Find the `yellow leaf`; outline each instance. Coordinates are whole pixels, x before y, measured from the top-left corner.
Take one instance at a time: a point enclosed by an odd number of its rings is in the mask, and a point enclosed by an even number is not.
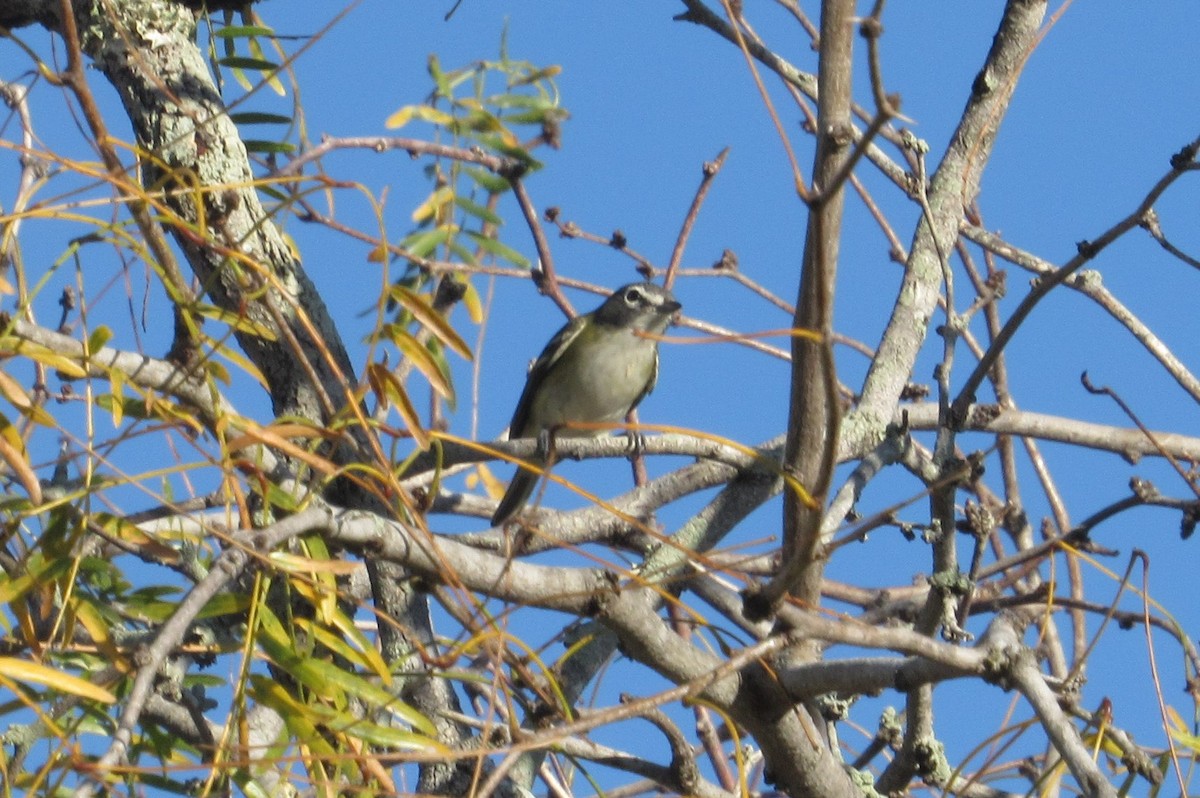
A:
[[[0,369],[0,394],[16,407],[22,410],[26,410],[33,406],[33,404],[22,386],[8,374]]]
[[[117,699],[110,691],[79,678],[36,663],[9,657],[0,657],[0,680],[8,681],[31,682],[44,685],[58,691],[105,703],[114,703]]]
[[[469,281],[465,281],[466,290],[463,296],[463,303],[468,313],[469,317],[474,324],[480,324],[483,319],[483,307],[481,298],[473,283]]]
[[[0,456],[9,466],[27,493],[32,504],[40,505],[43,500],[39,481],[25,456],[23,447],[19,451],[5,436],[0,436]]]
[[[445,345],[467,360],[472,360],[472,354],[468,345],[458,334],[443,316],[434,309],[425,298],[401,285],[394,285],[390,290],[391,297],[407,310]]]
[[[442,208],[453,203],[454,191],[449,185],[437,189],[422,203],[412,212],[412,221],[418,224],[434,218]]]
[[[23,355],[58,371],[68,378],[81,378],[87,375],[87,370],[76,361],[42,346],[25,341],[17,340],[11,351]]]
[[[377,363],[367,365],[367,379],[382,405],[386,407],[390,404],[395,407],[406,427],[422,450],[428,450],[430,439],[427,432],[422,426],[417,412],[401,382],[387,367]]]
[[[178,551],[149,535],[136,525],[122,518],[106,514],[97,514],[94,516],[97,525],[108,535],[127,544],[159,562],[173,564],[180,562],[180,555]]]
[[[453,387],[428,349],[419,341],[406,331],[395,328],[391,337],[403,356],[407,357],[414,367],[422,373],[437,393],[450,401],[454,402],[454,392]]]
[[[305,450],[280,435],[278,429],[260,427],[255,425],[247,428],[242,435],[228,442],[227,446],[230,451],[236,451],[247,447],[252,443],[259,443],[273,448],[287,455],[304,462],[321,474],[331,475],[337,472],[337,466],[328,460]],[[293,425],[286,425],[288,429],[302,429],[308,434],[316,434],[310,428]]]
[[[231,361],[249,376],[265,388],[269,387],[265,378],[257,367],[245,356],[208,336],[203,336],[203,340],[214,348],[221,355]]]
[[[111,629],[107,620],[102,617],[97,609],[89,601],[74,599],[73,608],[76,618],[87,631],[93,642],[110,663],[124,673],[128,673],[131,669],[130,663],[126,657],[122,656],[111,638]]]
[[[273,70],[270,72],[263,72],[263,77],[269,87],[280,97],[286,96],[286,91],[278,76],[278,70]],[[249,38],[249,49],[252,55],[260,60],[267,61],[261,45],[257,38]]]
[[[119,428],[123,420],[124,410],[123,392],[124,378],[122,374],[119,370],[114,369],[110,373],[110,381],[113,399],[111,411],[113,418],[114,428]]]
[[[497,478],[490,469],[485,464],[481,463],[476,466],[474,472],[486,492],[490,497],[498,499],[503,495],[506,489],[506,484]]]
[[[414,119],[430,122],[437,125],[448,126],[453,123],[453,117],[443,111],[423,105],[406,106],[390,115],[385,122],[385,128],[394,129],[402,127]]]
[[[513,87],[527,85],[546,79],[552,79],[560,74],[562,70],[561,66],[553,65],[534,71],[513,82]]]
[[[198,314],[218,321],[238,330],[272,342],[278,340],[275,330],[261,323],[252,320],[241,314],[235,313],[225,309],[209,305],[198,305],[192,308]]]
[[[344,560],[316,560],[311,558],[285,552],[272,552],[269,556],[270,563],[282,571],[300,574],[326,573],[347,576],[351,575],[359,570],[360,564],[352,561]]]

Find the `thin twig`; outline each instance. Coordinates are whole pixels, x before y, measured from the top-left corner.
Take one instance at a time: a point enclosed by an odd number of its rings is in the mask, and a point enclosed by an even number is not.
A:
[[[667,265],[664,286],[669,290],[674,282],[675,273],[680,265],[686,245],[705,199],[714,180],[724,163],[730,151],[729,147],[725,147],[713,160],[705,163],[702,170],[702,179],[686,215]]]

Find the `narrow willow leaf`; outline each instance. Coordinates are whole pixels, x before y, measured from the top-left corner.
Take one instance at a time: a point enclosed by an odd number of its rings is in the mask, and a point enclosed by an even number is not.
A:
[[[131,663],[120,651],[111,638],[111,633],[114,627],[121,622],[107,617],[103,610],[111,609],[106,606],[96,606],[95,599],[80,590],[72,595],[71,607],[75,617],[86,630],[92,642],[107,659],[109,663],[124,673],[131,671]]]
[[[358,571],[361,566],[356,562],[345,560],[318,560],[300,555],[281,551],[271,553],[268,558],[272,566],[286,573],[305,575],[327,574],[348,576]]]
[[[23,411],[32,408],[34,404],[22,386],[5,371],[0,369],[0,396],[2,396],[18,409]]]
[[[513,108],[527,110],[539,110],[544,112],[548,111],[560,114],[565,114],[562,108],[550,98],[541,95],[535,96],[524,94],[510,94],[493,95],[486,99],[486,103],[493,106],[506,109]]]
[[[511,185],[508,180],[488,170],[478,167],[468,167],[463,171],[478,185],[484,190],[492,194],[501,194],[511,190]]]
[[[277,341],[278,337],[275,330],[251,319],[240,313],[236,313],[227,309],[207,304],[196,304],[190,309],[199,315],[225,324],[238,331],[250,334],[271,342]]]
[[[219,38],[229,39],[238,38],[248,38],[256,36],[270,37],[274,35],[274,31],[270,28],[261,26],[247,25],[230,26],[223,27],[218,30],[214,31],[213,35]]]
[[[468,312],[469,317],[474,324],[481,324],[484,316],[482,300],[476,287],[469,280],[465,280],[464,283],[466,290],[463,296],[463,303]]]
[[[245,448],[252,442],[267,445],[289,456],[303,461],[319,473],[330,476],[337,472],[337,466],[330,461],[297,445],[287,438],[320,435],[319,431],[297,425],[273,425],[264,428],[250,423],[241,435],[226,444],[232,452]]]
[[[396,325],[387,325],[391,333],[390,338],[400,351],[425,378],[439,395],[451,402],[454,398],[454,389],[442,366],[423,344],[404,329]]]
[[[452,126],[455,120],[453,116],[445,112],[427,105],[415,105],[403,107],[389,116],[385,121],[385,127],[389,129],[397,129],[404,126],[414,119],[446,127]]]
[[[250,678],[252,696],[263,704],[278,712],[293,737],[304,742],[315,756],[332,759],[337,753],[325,738],[324,734],[315,721],[318,716],[314,709],[301,703],[291,695],[277,682],[265,675],[252,674]]]
[[[117,697],[106,689],[79,678],[36,663],[10,657],[0,657],[0,678],[6,681],[31,682],[44,685],[60,692],[108,704],[115,703]]]
[[[164,564],[177,564],[180,560],[179,552],[149,535],[138,526],[122,518],[106,513],[98,513],[93,516],[96,525],[114,540],[119,540],[139,551],[144,555]]]
[[[231,385],[231,377],[229,372],[223,364],[211,359],[204,360],[204,368],[205,372],[218,381],[227,386]]]
[[[87,375],[87,370],[76,361],[42,346],[23,341],[16,341],[11,350],[17,354],[25,356],[55,370],[60,372],[68,378],[81,378]]]
[[[389,296],[411,313],[413,317],[448,347],[468,361],[473,359],[469,345],[463,340],[449,323],[447,319],[435,310],[424,297],[401,285],[395,284],[389,290]]]
[[[343,722],[331,722],[329,725],[336,730],[346,733],[371,745],[402,750],[426,752],[445,755],[450,751],[436,740],[424,734],[417,734],[403,729],[390,727],[355,718],[345,718]]]
[[[480,135],[479,140],[485,146],[522,163],[528,171],[534,171],[542,168],[542,163],[535,158],[513,137],[504,137],[496,135]]]
[[[5,575],[0,575],[0,604],[8,604],[23,596],[30,590],[51,584],[71,568],[72,560],[66,557],[53,556],[48,559],[42,552],[35,552],[28,557],[25,566],[25,572],[10,578]]]
[[[104,325],[99,325],[93,331],[88,339],[87,352],[93,355],[100,351],[109,340],[113,337],[113,333],[111,329]]]
[[[332,617],[332,625],[339,630],[347,641],[360,655],[365,667],[379,677],[385,686],[390,686],[392,682],[392,675],[385,660],[379,650],[366,636],[350,617],[338,607]]]
[[[497,226],[503,226],[503,218],[485,206],[475,202],[467,197],[456,195],[454,198],[454,203],[463,210],[470,215],[480,219],[485,222]]]
[[[390,714],[402,720],[412,727],[432,736],[435,732],[433,725],[423,714],[393,696],[385,690],[368,680],[342,669],[330,662],[323,660],[309,659],[304,662],[311,674],[317,676],[323,684],[332,685],[371,704],[387,709]]]
[[[296,151],[296,146],[287,142],[279,142],[260,140],[247,139],[243,141],[247,151],[254,152],[285,154],[290,154]]]
[[[481,235],[471,231],[465,231],[465,234],[483,250],[496,257],[509,262],[523,269],[531,268],[530,260],[517,251],[493,238]]]
[[[219,64],[226,67],[259,71],[270,71],[278,68],[278,64],[272,62],[264,59],[241,56],[227,56],[219,59]]]
[[[538,69],[519,78],[511,85],[515,88],[520,86],[532,84],[539,81],[551,79],[558,76],[562,71],[562,67],[558,65],[551,65],[543,68]]]
[[[114,428],[120,428],[124,415],[124,375],[118,370],[114,369],[109,374],[111,390],[113,399],[111,412],[113,420]]]
[[[407,429],[422,450],[428,450],[430,443],[430,437],[422,425],[416,409],[402,384],[392,371],[382,364],[372,363],[367,366],[366,373],[368,381],[382,406],[386,407],[390,405],[395,407]]]
[[[277,70],[273,70],[273,73],[265,76],[266,84],[273,90],[276,95],[281,97],[286,96],[286,91],[277,73]],[[260,42],[255,38],[251,38],[248,42],[248,46],[251,53],[255,58],[261,61],[267,61]]]
[[[433,230],[418,232],[407,237],[400,243],[401,247],[414,257],[425,257],[433,253],[438,246],[446,242],[452,234],[457,233],[457,227],[453,225],[442,225]]]
[[[40,505],[43,500],[40,482],[27,458],[27,453],[23,444],[18,447],[10,443],[8,437],[0,436],[0,459],[7,463],[12,473],[25,490],[31,502],[35,505]]]
[[[442,186],[435,191],[412,212],[412,222],[419,224],[432,220],[440,219],[442,208],[454,201],[454,189],[450,186]]]
[[[243,112],[230,114],[230,119],[239,125],[260,124],[290,124],[293,120],[290,116],[260,112]]]
[[[227,615],[243,613],[249,609],[252,599],[245,594],[220,593],[208,601],[198,615],[197,619],[207,619]]]

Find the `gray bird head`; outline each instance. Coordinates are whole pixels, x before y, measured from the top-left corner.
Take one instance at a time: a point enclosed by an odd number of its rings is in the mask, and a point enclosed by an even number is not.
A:
[[[597,323],[655,333],[662,333],[669,323],[672,315],[682,307],[668,290],[650,282],[642,282],[624,286],[616,290],[595,312],[595,319]]]

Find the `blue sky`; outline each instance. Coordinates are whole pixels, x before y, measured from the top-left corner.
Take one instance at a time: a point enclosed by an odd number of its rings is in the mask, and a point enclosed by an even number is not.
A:
[[[564,125],[562,150],[538,152],[546,167],[527,181],[534,201],[601,235],[620,228],[636,250],[664,265],[706,160],[732,147],[689,244],[684,266],[703,269],[731,248],[743,271],[791,302],[795,296],[804,222],[780,143],[737,50],[704,29],[670,19],[682,6],[665,2],[548,3],[465,0],[448,22],[448,4],[364,0],[295,62],[309,137],[389,134],[383,122],[396,108],[421,101],[430,88],[425,64],[432,53],[448,68],[495,56],[505,27],[511,57],[563,68],[557,84],[571,117]],[[1186,2],[1135,3],[1097,0],[1070,5],[1030,59],[982,185],[985,224],[1019,246],[1059,264],[1129,211],[1167,168],[1169,156],[1200,132],[1200,84],[1194,79],[1196,6]],[[1120,391],[1150,427],[1188,432],[1195,427],[1197,408],[1110,318],[1079,295],[1061,292],[1037,309],[1008,352],[1017,401],[1023,408],[1125,426],[1117,408],[1080,390],[1080,371]],[[886,87],[900,94],[914,133],[929,143],[933,163],[943,150],[1000,18],[1000,2],[890,3],[882,43]],[[644,405],[643,421],[678,424],[754,444],[781,432],[786,418],[787,364],[731,346],[664,346],[660,386]],[[469,435],[476,409],[481,439],[500,433],[520,392],[525,365],[564,320],[526,281],[500,280],[486,331],[478,401],[471,401],[469,368],[458,369],[462,399],[452,429]],[[1137,231],[1092,263],[1108,285],[1194,368],[1199,273],[1162,255],[1156,243]],[[853,196],[849,201],[836,320],[837,330],[874,345],[893,302],[901,273],[876,225]],[[360,362],[380,275],[365,246],[293,220],[288,228]],[[1196,546],[1179,541],[1177,517],[1164,511],[1138,511],[1100,528],[1096,539],[1126,554],[1134,545],[1151,553],[1153,590],[1191,631],[1200,628],[1200,611],[1188,600]],[[1094,663],[1083,706],[1113,695],[1119,722],[1148,744],[1162,745],[1140,636],[1110,630]],[[1075,522],[1123,494],[1130,475],[1152,476],[1167,493],[1186,495],[1186,488],[1162,467],[1045,446]],[[327,158],[330,173],[388,193],[387,222],[393,240],[409,230],[408,215],[429,189],[417,163],[398,153],[345,152]],[[686,314],[746,332],[785,327],[788,317],[721,279],[690,279],[675,287]],[[830,564],[832,577],[867,585],[904,584],[911,573],[929,569],[927,550],[880,531]],[[614,287],[637,278],[629,261],[603,246],[551,237],[559,273]],[[258,13],[281,34],[312,35],[342,7],[340,3],[264,1]],[[1185,178],[1157,206],[1166,231],[1183,250],[1200,255],[1195,189]],[[807,40],[776,7],[746,4],[759,33],[802,69],[816,67]],[[865,163],[858,170],[908,245],[917,211]],[[569,467],[589,488],[615,493],[628,484],[628,468],[613,462]],[[794,106],[776,86],[771,94],[807,174],[813,157]],[[906,477],[869,487],[862,506],[868,513],[918,490]],[[44,85],[39,120],[48,142],[71,134]],[[533,258],[533,244],[513,205],[507,205],[505,242]],[[1187,714],[1178,659],[1161,660],[1166,697]],[[348,191],[337,198],[339,218],[372,229],[366,204]],[[838,352],[840,377],[854,390],[860,385],[867,362],[844,348]],[[771,504],[732,543],[774,533],[779,507]],[[291,102],[260,91],[241,110],[289,111]],[[1010,266],[1006,315],[1026,292],[1029,276]],[[933,340],[912,379],[928,383],[941,346]],[[45,258],[54,259],[65,244],[61,232],[48,225]],[[1030,480],[1024,497],[1036,519],[1047,511]],[[1102,602],[1116,589],[1097,574],[1088,578]],[[573,293],[576,307],[590,309],[599,299]],[[474,344],[476,331],[460,313],[454,318]],[[42,313],[49,319],[57,292],[45,292]],[[237,401],[245,411],[263,401],[246,394]],[[10,186],[12,163],[0,163],[0,177]],[[919,521],[927,511],[920,503],[904,516]],[[855,719],[870,729],[875,717],[868,710]],[[575,498],[551,493],[551,501],[569,504]],[[666,512],[667,529],[684,514]],[[1005,701],[995,690],[981,702]],[[98,88],[108,109],[116,99]]]

